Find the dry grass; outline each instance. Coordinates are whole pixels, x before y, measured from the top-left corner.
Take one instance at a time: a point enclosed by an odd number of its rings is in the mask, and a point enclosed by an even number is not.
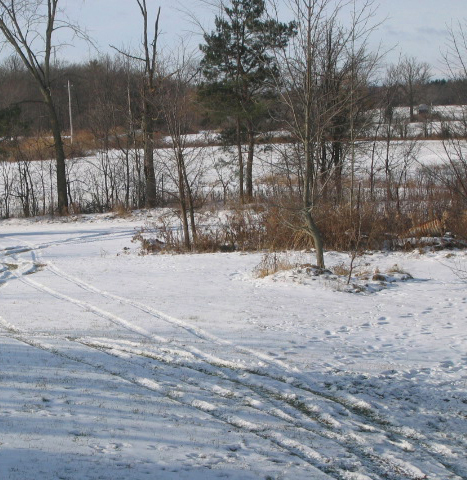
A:
[[[343,276],[348,277],[350,273],[350,266],[344,262],[342,262],[332,267],[332,272],[337,275],[339,276]]]
[[[297,262],[292,262],[290,258],[287,254],[283,254],[275,252],[269,252],[264,254],[259,264],[254,268],[253,273],[256,278],[263,278],[281,271],[291,270],[297,266]]]
[[[50,160],[55,158],[54,142],[51,132],[44,132],[33,136],[23,137],[5,146],[4,150],[10,161],[37,161]],[[62,134],[62,139],[66,158],[85,157],[89,152],[103,148],[103,141],[102,136],[94,134],[87,130],[75,131],[73,137],[73,144],[66,133]],[[110,149],[115,149],[120,146],[127,147],[128,140],[123,130],[117,130],[109,136],[106,143],[106,147]]]
[[[118,203],[114,208],[113,211],[117,217],[118,216],[120,218],[126,218],[130,216],[131,214],[131,210],[128,208],[122,203]]]
[[[387,270],[387,273],[392,274],[398,273],[401,274],[405,274],[409,275],[409,273],[399,266],[400,265],[395,264]]]

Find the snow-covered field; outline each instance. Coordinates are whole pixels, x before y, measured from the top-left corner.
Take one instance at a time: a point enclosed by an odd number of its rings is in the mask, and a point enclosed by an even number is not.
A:
[[[127,219],[89,216],[73,222],[12,220],[0,222],[0,480],[102,479],[346,479],[467,479],[467,285],[455,273],[456,268],[466,269],[467,257],[464,252],[410,253],[373,253],[357,260],[361,269],[385,271],[396,264],[414,277],[372,294],[347,293],[327,277],[303,277],[293,271],[258,280],[252,273],[262,254],[225,253],[221,254],[139,256],[131,235],[144,223],[144,214]],[[329,266],[349,261],[345,255],[329,252],[325,257]],[[313,254],[302,254],[312,264]]]
[[[94,153],[88,157],[69,160],[67,164],[67,176],[69,184],[69,199],[73,211],[106,211],[124,203],[127,190],[131,205],[137,205],[143,176],[140,162],[138,167],[133,151],[128,158],[116,149],[108,152]],[[31,215],[50,212],[50,205],[55,205],[56,200],[55,171],[55,161],[20,163],[0,162],[0,217],[24,215],[24,205],[28,204]],[[384,178],[387,164],[396,178],[404,171],[409,175],[422,168],[437,165],[449,165],[449,157],[446,151],[454,148],[440,141],[426,140],[392,140],[388,155],[386,142],[378,141],[374,149],[371,142],[358,142],[356,152],[356,174],[362,178],[367,178],[371,170],[376,178]],[[192,191],[201,198],[209,198],[212,193],[218,201],[238,194],[237,168],[235,158],[220,147],[193,147],[185,152],[188,176],[191,181]],[[275,176],[285,175],[284,158],[290,156],[290,144],[261,145],[257,147],[254,165],[255,193],[267,194],[272,192],[269,182]],[[157,190],[164,200],[170,200],[177,197],[177,190],[173,152],[169,149],[157,149],[156,156]],[[460,151],[466,156],[467,144],[463,140],[451,153],[455,159]],[[28,178],[28,184],[24,184],[24,178]]]

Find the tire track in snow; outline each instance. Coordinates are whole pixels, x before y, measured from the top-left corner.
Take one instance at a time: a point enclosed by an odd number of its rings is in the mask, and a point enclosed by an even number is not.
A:
[[[115,295],[97,288],[64,272],[54,265],[49,263],[48,269],[60,277],[73,283],[83,289],[134,307],[157,318],[179,326],[195,336],[203,339],[212,341],[220,345],[231,347],[241,353],[248,354],[257,358],[261,361],[277,367],[278,366],[286,369],[288,378],[284,377],[284,372],[272,376],[270,371],[260,368],[253,370],[247,370],[251,373],[263,375],[290,385],[292,378],[292,385],[311,394],[323,397],[332,402],[336,402],[354,413],[361,414],[363,410],[359,404],[353,404],[346,399],[326,394],[314,388],[308,387],[307,382],[302,375],[297,375],[297,369],[290,367],[286,363],[250,349],[239,346],[215,336],[199,328],[190,325],[182,320],[167,315],[148,306],[120,296]],[[392,424],[378,413],[368,411],[373,423],[377,423],[379,428],[384,430],[391,436],[396,435],[414,443],[414,437],[418,437],[417,444],[424,449],[429,450],[445,468],[454,473],[457,469],[448,463],[439,452],[437,447],[431,445],[425,435],[415,432],[407,433],[404,428]],[[368,415],[364,418],[368,423]],[[289,372],[293,372],[291,378]]]
[[[347,438],[339,428],[334,432],[330,415],[322,417],[307,406],[309,401],[316,403],[316,398],[300,398],[296,393],[291,396],[282,394],[281,389],[284,385],[284,380],[273,378],[253,372],[246,372],[234,364],[227,364],[219,359],[214,363],[199,353],[199,349],[189,348],[184,351],[190,353],[201,361],[201,365],[188,365],[199,374],[214,375],[231,382],[236,386],[240,385],[255,394],[261,393],[263,400],[275,399],[278,404],[278,418],[284,419],[284,407],[292,408],[295,413],[295,420],[288,423],[294,426],[320,436],[324,439],[331,440],[349,453],[356,456],[363,464],[372,464],[369,472],[379,470],[379,474],[387,478],[398,479],[420,479],[425,478],[415,466],[409,466],[392,451],[392,459],[383,459],[369,447],[370,442],[353,432],[351,437]],[[152,334],[131,324],[120,318],[87,302],[71,298],[30,279],[21,278],[22,281],[37,289],[49,294],[59,299],[73,303],[99,316],[152,340],[169,345],[171,341]],[[245,373],[255,375],[261,379],[266,377],[271,381],[277,381],[280,385],[273,389],[256,378],[250,382],[241,377]],[[297,411],[309,421],[317,421],[324,430],[313,430],[297,418]],[[202,410],[210,410],[209,402],[202,401],[196,405]],[[243,421],[237,416],[234,422],[230,421],[231,425],[239,427]],[[337,471],[329,464],[325,469],[316,466],[326,472]],[[294,440],[287,439],[286,444],[298,448]],[[244,422],[249,430],[258,430],[249,422]],[[231,418],[230,414],[220,416],[216,413],[216,418]],[[279,445],[277,435],[279,434],[274,434],[273,442]],[[325,399],[333,405],[336,401],[329,397]],[[365,444],[365,449],[358,448],[358,442]],[[295,390],[295,387],[285,383],[289,389]],[[316,461],[316,455],[309,452],[308,457],[311,455]],[[378,432],[386,436],[384,429]],[[322,395],[317,399],[324,400]],[[335,478],[346,478],[340,475]],[[265,437],[265,433],[259,436]]]
[[[107,292],[66,273],[50,262],[48,262],[47,269],[56,275],[72,283],[85,290],[130,306],[174,326],[181,328],[196,337],[213,342],[220,346],[230,347],[243,354],[247,354],[255,357],[262,362],[281,367],[289,372],[293,372],[298,373],[298,369],[290,366],[284,362],[276,359],[269,355],[238,345],[207,332],[199,327],[195,327],[188,322],[166,314],[153,308],[139,302]]]
[[[25,265],[30,267],[27,274],[35,272],[38,268],[43,266],[39,263],[40,255],[40,250],[55,246],[80,244],[101,241],[113,240],[116,238],[127,237],[128,231],[112,232],[104,231],[78,237],[67,238],[61,241],[48,242],[38,245],[25,241],[18,237],[10,236],[7,238],[15,239],[19,241],[21,245],[9,246],[0,249],[0,286],[4,285],[14,278],[8,273],[12,265],[17,268],[25,268]],[[26,262],[23,260],[19,260],[18,256],[24,253],[31,253],[31,262]],[[8,260],[12,260],[17,264],[10,264]]]
[[[45,268],[56,275],[72,283],[85,290],[103,297],[118,301],[120,303],[128,305],[158,319],[162,320],[171,325],[181,328],[194,336],[207,341],[213,342],[220,346],[233,348],[240,353],[255,357],[261,362],[280,367],[280,371],[286,370],[288,372],[298,373],[297,368],[292,367],[280,360],[275,359],[269,355],[241,346],[236,345],[228,341],[213,335],[184,321],[168,315],[152,308],[139,302],[136,302],[127,298],[115,295],[97,288],[62,271],[50,262],[48,262]],[[40,250],[52,244],[46,243],[38,246],[28,242],[29,247],[17,247],[24,252],[31,254],[32,259],[32,263],[37,263],[42,262]],[[131,323],[125,321],[125,328],[131,331]],[[225,363],[225,361],[214,357],[213,360],[219,363]],[[63,296],[59,292],[54,291],[56,296],[62,296],[65,301],[67,296]],[[102,314],[97,307],[94,312],[102,317]],[[139,333],[145,335],[150,335],[148,332],[138,331],[134,333]],[[87,308],[94,309],[90,305],[86,305]],[[197,352],[205,355],[203,352]]]
[[[132,332],[164,344],[172,344],[170,340],[152,334],[106,311],[87,302],[81,301],[60,293],[29,278],[24,278],[14,275],[22,282],[29,285],[38,290],[48,294],[58,299],[72,303],[102,318],[109,320],[113,323],[123,327]],[[316,464],[316,458],[321,458],[319,454],[314,453],[312,449],[291,439],[281,440],[281,435],[273,432],[269,434],[262,433],[258,435],[264,438],[271,436],[270,440],[274,443],[284,447],[292,445],[294,450],[301,450],[308,451],[307,458],[315,460],[311,463]],[[236,364],[230,364],[220,359],[214,358],[214,363],[211,355],[208,356],[210,361],[197,349],[192,348],[187,351],[197,357],[201,354],[205,367],[199,367],[195,369],[198,374],[206,374],[206,367],[226,367],[232,369],[239,369]],[[262,430],[263,427],[256,426],[250,422],[243,421],[239,417],[232,420],[232,416],[229,413],[226,418],[231,425],[240,428],[244,425],[248,427],[247,430]],[[194,406],[203,411],[210,410],[208,402],[199,402]],[[20,332],[17,328],[10,325],[6,325],[14,332]],[[319,464],[324,464],[329,463],[329,460],[322,460]],[[216,418],[220,418],[224,415],[215,414]],[[221,373],[218,374],[219,377],[227,377]],[[227,378],[228,381],[233,382],[232,378]],[[291,453],[300,456],[296,451]],[[329,470],[332,467],[328,466],[325,470]],[[240,384],[237,379],[235,385]],[[33,342],[36,346],[37,342]]]
[[[49,265],[49,270],[53,273],[78,286],[92,293],[115,300],[133,307],[184,329],[196,336],[215,343],[235,348],[239,351],[257,357],[257,352],[237,346],[189,325],[182,321],[169,316],[137,302],[105,292],[60,271],[57,267]],[[63,294],[30,279],[21,278],[22,281],[34,287],[59,299],[73,303],[121,326],[132,332],[162,343],[171,343],[171,341],[154,335],[125,320],[87,302],[83,302]],[[339,403],[345,408],[354,413],[360,414],[355,407],[341,400],[314,390],[303,384],[303,379],[295,378],[291,380],[282,376],[273,375],[265,371],[250,371],[244,370],[251,374],[266,377],[284,384],[289,388],[293,387],[335,403]],[[239,366],[213,356],[192,348],[190,352],[212,367],[233,370],[239,370]],[[365,451],[366,457],[381,465],[390,465],[389,470],[381,473],[386,476],[391,475],[391,471],[399,471],[404,469],[396,463],[387,460],[383,461],[370,451]],[[287,375],[292,369],[282,362],[273,359],[266,355],[262,360],[287,369]],[[264,389],[266,395],[276,395],[276,401],[280,401],[284,408],[284,400],[277,392]],[[288,406],[296,407],[299,403],[303,409],[305,403],[298,400],[288,401]],[[377,423],[379,427],[388,423],[383,419],[373,418],[371,423]],[[34,247],[30,251],[33,261],[37,261]],[[254,391],[255,386],[242,383],[242,386]],[[26,253],[26,250],[18,249],[18,253]],[[422,478],[424,477],[415,477],[405,476],[400,478]],[[321,430],[318,435],[326,437]],[[419,444],[426,449],[429,445]],[[368,423],[367,415],[362,417]],[[396,433],[392,428],[392,436]],[[390,476],[386,478],[399,478]],[[449,471],[449,466],[445,466]]]
[[[242,346],[236,345],[194,326],[187,322],[169,315],[143,304],[121,296],[115,295],[98,288],[62,271],[51,262],[47,262],[46,269],[85,290],[133,307],[156,318],[164,321],[171,325],[176,326],[201,339],[214,342],[219,345],[234,348],[240,353],[252,355],[261,361],[273,365],[277,366],[290,372],[298,373],[298,369],[290,366],[286,363],[271,356]],[[42,244],[38,246],[28,242],[29,247],[17,247],[23,249],[24,252],[30,252],[34,262],[40,261],[40,250],[51,246],[55,246],[67,243],[76,243],[72,239],[55,243],[51,242]],[[87,243],[86,237],[82,237],[84,241],[76,242],[77,243]],[[97,241],[101,238],[99,238],[91,241]],[[105,235],[105,232],[100,235]]]
[[[234,348],[240,353],[251,355],[268,364],[277,366],[290,372],[298,373],[298,369],[290,366],[286,363],[271,356],[242,346],[236,345],[194,326],[187,322],[172,316],[166,314],[151,307],[124,297],[115,295],[98,288],[62,271],[51,262],[48,262],[46,268],[53,273],[74,284],[85,290],[130,306],[166,322],[169,324],[183,329],[189,333],[201,339],[211,341],[219,345]],[[50,242],[38,245],[27,242],[28,247],[16,247],[25,252],[30,252],[34,263],[41,261],[40,250],[44,249],[50,246],[55,246],[67,243],[75,243],[72,239],[68,239],[62,242]],[[78,237],[84,240],[76,243],[86,243],[87,237]],[[99,238],[91,241],[97,241],[101,238]],[[106,235],[103,232],[101,236]],[[108,237],[113,234],[107,234]]]
[[[88,366],[141,388],[151,391],[160,397],[168,398],[178,404],[195,409],[209,416],[222,423],[242,431],[259,437],[277,446],[281,450],[299,458],[313,468],[327,474],[330,478],[341,480],[348,478],[345,472],[331,465],[331,459],[322,455],[312,448],[294,439],[270,429],[269,424],[261,424],[246,420],[233,413],[226,412],[209,402],[193,397],[188,394],[177,395],[173,390],[172,386],[164,387],[160,382],[143,375],[134,375],[134,368],[136,364],[132,363],[132,370],[122,369],[121,365],[113,365],[117,368],[110,368],[105,362],[101,363],[91,362],[84,357],[68,353],[53,345],[38,341],[32,336],[14,326],[0,317],[0,325],[8,332],[9,337],[25,344],[68,360]],[[264,456],[265,452],[260,449],[255,451],[259,456]],[[100,353],[107,353],[99,350]],[[52,337],[57,341],[57,337]],[[128,363],[128,359],[123,360]],[[243,404],[242,408],[247,408]]]
[[[358,473],[371,474],[377,473],[381,478],[396,479],[424,479],[429,478],[416,467],[411,465],[391,454],[379,454],[354,432],[350,434],[342,431],[333,429],[333,425],[329,418],[320,418],[304,404],[297,405],[298,401],[267,390],[249,384],[250,389],[259,395],[261,399],[273,404],[275,408],[266,412],[271,415],[285,421],[290,425],[319,437],[321,442],[327,440],[343,448],[347,453],[340,457],[342,462],[343,457],[351,470],[345,470],[335,465],[341,463],[334,456],[326,462],[330,462],[323,471],[336,474],[341,478],[346,479],[350,478],[346,472],[355,470],[355,463],[350,466],[351,460],[348,454],[354,455],[354,459],[366,467],[366,471]],[[118,351],[132,355],[155,359],[150,352],[145,352],[138,349],[131,349],[127,346],[117,347],[113,344],[107,344],[100,342],[94,342],[94,348],[104,348],[109,355],[118,355]],[[225,395],[210,389],[205,389],[211,395],[223,397]],[[253,403],[247,406],[265,412]],[[333,447],[326,445],[322,446],[327,452]],[[311,420],[319,424],[322,429],[318,430]],[[93,342],[84,340],[83,344],[91,346]],[[439,474],[446,475],[445,470]],[[237,381],[243,385],[244,381]],[[185,383],[190,383],[185,380],[181,380]],[[455,477],[449,476],[449,478],[461,478]],[[366,446],[361,445],[365,442]]]
[[[97,364],[79,356],[62,351],[56,346],[39,342],[4,320],[0,316],[0,324],[9,332],[11,337],[28,345],[76,362],[84,364],[155,393],[161,397],[167,397],[179,404],[196,409],[224,423],[262,438],[289,452],[334,479],[345,480],[352,478],[369,478],[361,474],[377,474],[379,478],[398,480],[407,479],[420,480],[426,477],[419,469],[391,456],[379,456],[371,447],[359,448],[357,444],[352,448],[347,448],[338,441],[337,435],[324,436],[319,432],[302,423],[289,419],[287,413],[278,410],[266,411],[255,406],[255,399],[245,398],[249,403],[240,406],[243,415],[245,410],[252,409],[260,413],[273,416],[299,429],[293,432],[286,426],[274,425],[275,430],[271,430],[271,424],[266,422],[258,423],[243,419],[234,412],[227,411],[232,408],[232,401],[236,404],[238,399],[234,398],[228,405],[213,405],[211,399],[213,394],[224,399],[229,397],[208,387],[202,387],[196,382],[190,384],[198,390],[202,388],[208,396],[207,398],[194,398],[192,392],[182,393],[180,397],[175,390],[180,383],[173,384],[173,374],[151,375],[149,379],[145,368],[135,376],[135,365],[141,371],[141,365],[125,357],[121,358],[114,353],[109,353],[110,347],[115,348],[112,344],[104,351],[89,344],[75,339],[71,341],[97,350],[132,365],[130,373],[120,365],[113,365],[112,369],[104,362]],[[313,440],[318,441],[321,449],[334,452],[332,458],[303,443],[303,434],[314,435],[309,443],[313,446]],[[348,472],[356,470],[356,464],[350,465],[349,453],[360,453],[362,457],[356,455],[354,461],[368,468],[363,472],[358,471],[358,476],[354,477]],[[285,435],[281,431],[298,434],[300,441]],[[351,470],[338,466],[344,462]],[[345,449],[339,455],[336,446]],[[328,445],[323,445],[323,440],[332,442]],[[169,380],[169,386],[165,383],[166,376]],[[177,381],[181,380],[181,375],[176,377]],[[189,384],[186,380],[181,383]],[[58,340],[57,336],[51,338]]]
[[[22,275],[28,275],[36,272],[41,266],[34,261],[35,255],[31,254],[31,260],[25,260],[18,257],[23,253],[27,253],[31,252],[31,249],[27,247],[12,247],[0,250],[0,255],[3,254],[3,259],[1,255],[0,258],[0,286],[6,286],[9,281],[19,278]]]
[[[19,237],[9,235],[8,238],[15,239],[28,246],[12,247],[7,247],[0,249],[0,253],[8,251],[12,249],[22,248],[25,250],[40,250],[52,247],[64,245],[76,245],[86,243],[91,243],[101,241],[105,241],[128,237],[129,232],[134,233],[134,230],[124,229],[116,232],[103,231],[81,235],[73,236],[69,238],[47,242],[37,245],[26,241]]]

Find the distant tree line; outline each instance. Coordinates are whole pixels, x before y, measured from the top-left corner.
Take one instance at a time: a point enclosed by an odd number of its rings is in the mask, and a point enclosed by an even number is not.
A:
[[[76,131],[85,131],[90,130],[97,112],[107,113],[108,108],[112,108],[112,114],[108,116],[113,128],[127,129],[128,119],[128,98],[135,117],[141,116],[141,108],[138,101],[141,78],[141,70],[117,54],[100,56],[88,62],[68,64],[64,62],[53,65],[51,74],[53,91],[60,123],[62,130],[68,134],[70,126],[68,88],[67,81],[71,83],[71,98],[73,125]],[[32,134],[49,131],[50,127],[45,106],[41,102],[40,94],[29,74],[15,55],[0,62],[0,109],[17,108],[21,111],[18,120],[26,128],[25,133]],[[429,79],[418,87],[417,99],[422,103],[435,106],[442,105],[458,105],[463,99],[467,103],[467,79]],[[200,100],[197,106],[198,112],[191,129],[192,133],[202,130],[217,130],[222,123],[227,123],[227,114],[225,108],[217,114],[206,104],[203,111],[199,112]],[[371,100],[376,107],[386,86],[376,83],[369,85]],[[265,95],[264,100],[267,104],[267,109],[272,112],[280,112],[280,103],[277,97]],[[393,107],[408,106],[409,99],[402,89],[394,96]],[[189,87],[193,96],[199,94],[204,97],[206,93],[206,87],[197,85],[193,82]],[[163,119],[158,119],[155,126],[157,131],[164,135],[168,133],[168,129]],[[273,119],[280,125],[280,118],[267,118],[267,126],[273,128]],[[107,111],[101,111],[104,104]]]

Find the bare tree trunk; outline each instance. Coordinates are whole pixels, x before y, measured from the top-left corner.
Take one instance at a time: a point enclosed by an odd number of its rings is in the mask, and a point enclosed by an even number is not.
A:
[[[188,207],[190,219],[191,230],[192,236],[192,240],[195,246],[197,241],[197,234],[195,218],[194,213],[194,203],[193,196],[186,169],[185,161],[183,158],[182,167],[183,177],[186,190],[186,194],[188,202]]]
[[[184,243],[187,250],[191,250],[191,245],[189,232],[189,228],[187,214],[187,204],[186,199],[185,184],[183,172],[183,163],[184,161],[182,152],[179,149],[176,153],[177,158],[178,180],[179,197],[179,201],[181,212],[182,221],[184,237]]]
[[[333,150],[333,161],[335,182],[336,196],[336,203],[340,203],[343,197],[342,182],[342,172],[343,168],[342,151],[342,146],[341,142],[333,142],[332,148]]]
[[[306,167],[303,200],[305,223],[311,236],[312,236],[316,252],[316,261],[319,268],[325,269],[323,243],[321,233],[312,216],[313,205],[312,192],[312,185],[314,181],[314,177],[313,158],[311,149],[311,145],[307,142],[305,146],[305,157]],[[310,130],[309,121],[307,121],[306,130]],[[311,130],[307,133],[311,135]]]
[[[154,140],[153,125],[154,125],[152,113],[152,106],[150,102],[144,99],[142,124],[143,136],[144,162],[144,169],[146,185],[146,208],[155,208],[157,205],[157,199],[156,182],[154,166]]]
[[[415,104],[414,95],[413,88],[414,88],[411,82],[409,84],[409,98],[410,118],[410,122],[412,122],[415,120],[414,111],[414,102]]]
[[[386,190],[386,199],[388,203],[392,200],[391,180],[392,176],[391,173],[390,156],[391,132],[391,122],[389,121],[387,128],[386,146],[385,163]]]
[[[305,218],[306,224],[308,228],[313,239],[314,244],[316,252],[316,258],[317,266],[322,269],[326,268],[325,267],[324,258],[324,249],[322,237],[321,233],[312,216],[310,207],[305,212]]]
[[[54,140],[54,144],[56,163],[57,196],[58,202],[58,210],[61,215],[66,215],[68,211],[67,181],[66,176],[65,155],[59,122],[57,116],[56,110],[50,95],[43,94],[47,106],[49,111],[49,115],[50,123]]]
[[[251,123],[248,127],[248,154],[247,158],[246,179],[246,196],[248,201],[252,201],[253,197],[253,164],[254,158],[255,138],[253,129]]]
[[[240,200],[243,205],[245,200],[244,193],[244,170],[242,145],[241,136],[241,126],[240,119],[241,118],[237,117],[236,122],[236,135],[238,160],[239,178],[239,190]]]
[[[382,119],[380,118],[377,125],[372,145],[371,155],[370,174],[370,197],[373,202],[374,200],[375,175],[375,157],[377,144],[378,134],[382,123]]]

